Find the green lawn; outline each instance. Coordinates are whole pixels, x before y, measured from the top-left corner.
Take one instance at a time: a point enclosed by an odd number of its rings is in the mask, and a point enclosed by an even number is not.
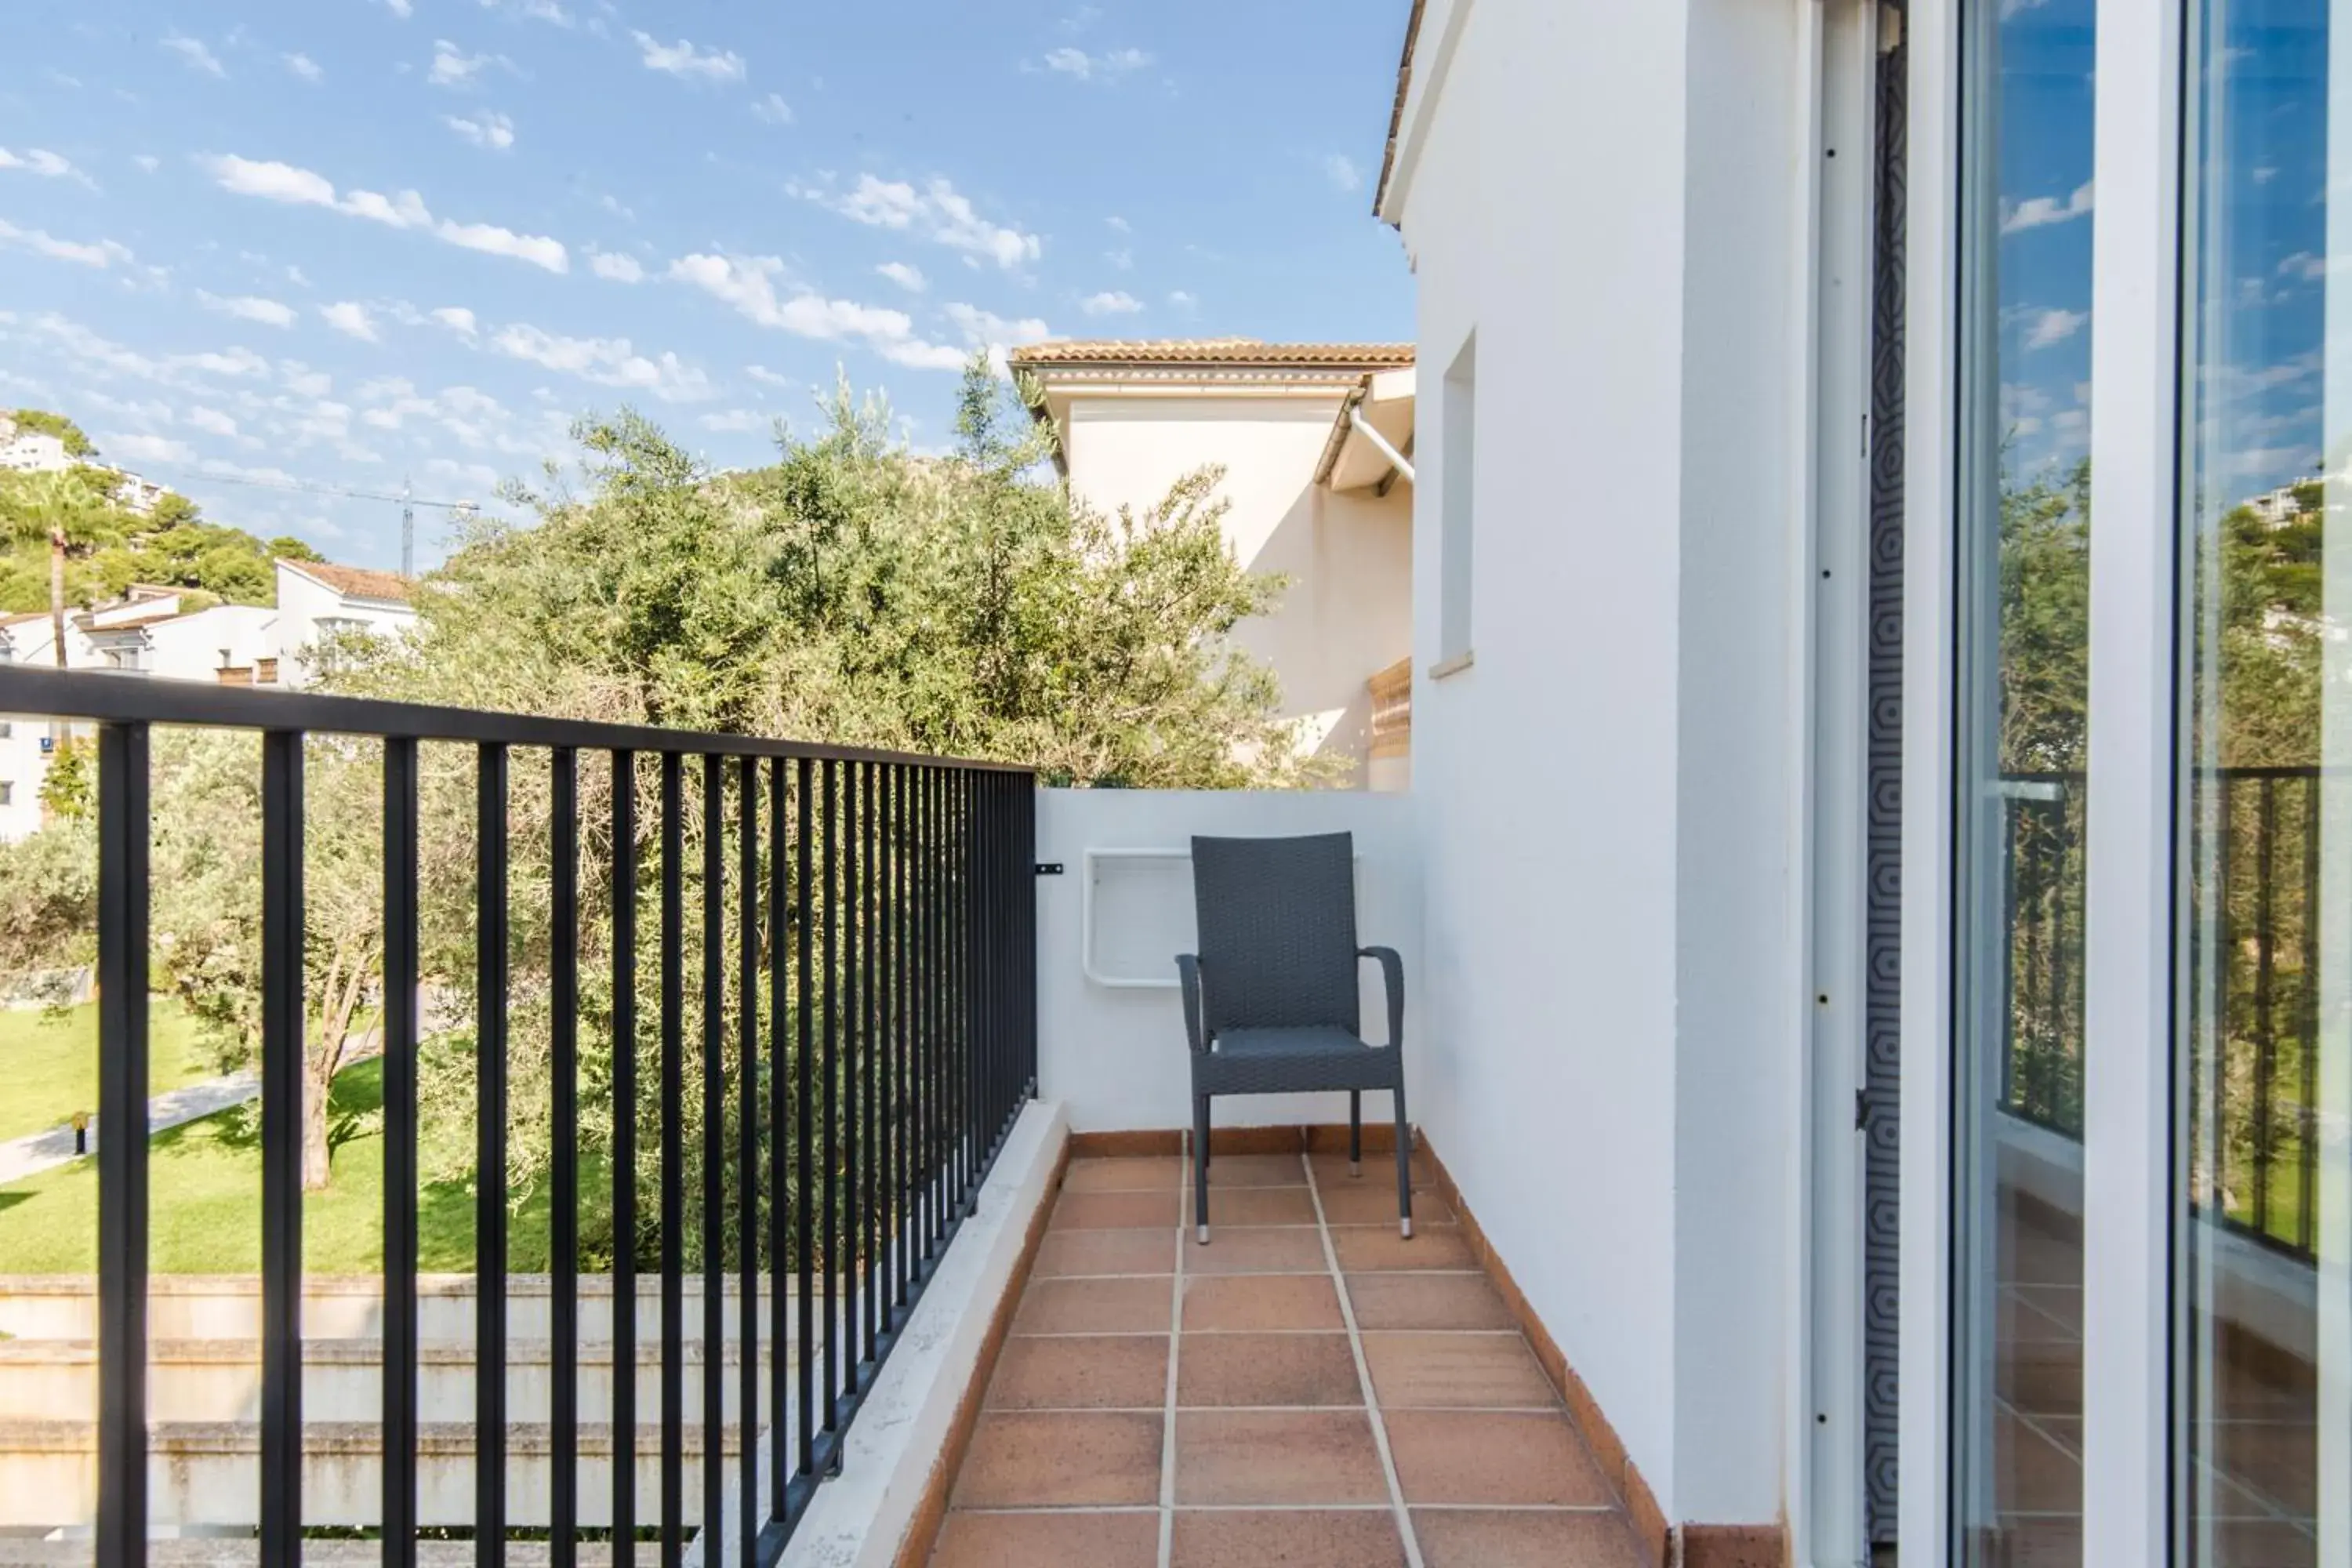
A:
[[[253,1273],[260,1268],[259,1148],[247,1131],[247,1113],[230,1110],[159,1133],[150,1143],[151,1268],[158,1273]],[[96,1269],[96,1172],[86,1159],[0,1188],[0,1257],[9,1273],[86,1273]],[[335,1150],[330,1189],[304,1199],[304,1268],[310,1273],[373,1273],[382,1261],[383,1143],[373,1125]],[[427,1186],[420,1199],[419,1268],[435,1273],[473,1270],[474,1196],[463,1184]],[[543,1188],[509,1219],[509,1268],[521,1273],[545,1269],[548,1247],[548,1207]],[[336,1112],[373,1112],[381,1105],[381,1061],[373,1059],[347,1068],[335,1080]]]
[[[89,1003],[59,1013],[33,1010],[0,1011],[0,1083],[7,1086],[0,1098],[0,1140],[12,1139],[65,1123],[76,1110],[96,1112],[98,1097],[97,1004]],[[151,1092],[159,1094],[215,1075],[218,1069],[181,1005],[172,998],[156,995],[150,1002]]]

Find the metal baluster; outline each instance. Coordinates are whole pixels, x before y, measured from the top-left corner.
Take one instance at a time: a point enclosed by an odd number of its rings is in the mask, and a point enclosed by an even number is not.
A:
[[[503,1568],[506,1501],[507,1216],[508,1018],[509,942],[507,813],[509,753],[503,745],[487,742],[479,748],[478,784],[478,955],[476,1245],[475,1492],[475,1556],[479,1568]]]
[[[2254,1230],[2266,1237],[2270,1229],[2270,1179],[2274,1150],[2274,1100],[2276,1081],[2276,1044],[2273,1015],[2275,943],[2273,891],[2276,826],[2275,779],[2264,774],[2257,784],[2258,825],[2255,930],[2256,961],[2253,1003],[2256,1057],[2253,1093]]]
[[[2299,1054],[2298,1180],[2299,1205],[2296,1243],[2305,1258],[2314,1258],[2317,1204],[2318,1136],[2316,1109],[2319,1061],[2318,1000],[2319,852],[2321,830],[2319,781],[2315,771],[2303,779],[2305,799],[2299,956],[2302,973],[2302,996],[2296,1023]]]
[[[814,1215],[813,1149],[815,1085],[814,1068],[814,911],[812,879],[814,789],[813,763],[805,756],[798,761],[795,813],[797,826],[795,902],[797,920],[796,1060],[797,1113],[795,1121],[798,1226],[798,1471],[804,1476],[814,1472],[815,1324],[814,1291]]]
[[[578,1075],[579,945],[577,758],[572,749],[558,747],[551,753],[551,1184],[550,1226],[551,1372],[551,1560],[555,1568],[573,1568],[578,1519]]]
[[[147,1552],[147,1301],[148,1280],[149,915],[150,731],[144,723],[109,723],[99,733],[99,1139],[100,1405],[96,1561],[107,1565],[144,1563]]]
[[[768,904],[769,1005],[772,1068],[769,1077],[768,1250],[772,1365],[770,1375],[769,1431],[772,1487],[770,1519],[780,1523],[787,1513],[788,1481],[793,1473],[787,1411],[789,1214],[786,1144],[788,1121],[787,1052],[789,908],[786,872],[788,843],[787,780],[781,760],[771,768]]]
[[[858,1066],[863,1081],[859,1096],[864,1116],[860,1247],[865,1258],[864,1314],[865,1362],[877,1362],[885,1315],[881,1304],[880,1220],[877,1204],[881,1121],[877,1102],[881,1087],[877,1058],[879,1051],[877,944],[879,902],[879,879],[877,854],[877,808],[878,764],[866,764],[860,768],[861,858],[865,872],[859,912],[860,939],[863,945],[862,1043]]]
[[[860,1021],[858,932],[862,871],[858,793],[859,763],[846,761],[843,765],[841,810],[842,878],[839,931],[842,946],[842,1028],[838,1068],[843,1095],[841,1117],[843,1198],[839,1276],[842,1297],[842,1391],[845,1398],[856,1392],[860,1358],[859,1323],[864,1309],[860,1300],[857,1237],[862,1234],[859,1061],[863,1049]]]
[[[419,968],[418,744],[414,740],[387,739],[383,752],[383,1212],[385,1289],[383,1311],[382,1524],[384,1568],[415,1568],[417,1518],[416,1466],[419,1323],[415,1290],[418,1254],[417,1079]]]
[[[635,1242],[636,1075],[638,1047],[636,1022],[636,937],[635,753],[618,750],[612,754],[613,1103],[612,1202],[614,1243],[613,1320],[612,1529],[615,1568],[631,1568],[635,1558],[637,1337],[636,1327]]]
[[[302,1279],[301,1194],[305,1083],[303,736],[299,731],[266,732],[263,739],[262,1222],[262,1351],[259,1559],[264,1568],[297,1568],[300,1551],[302,1417],[300,1306]]]
[[[739,1360],[738,1419],[740,1561],[744,1568],[756,1568],[759,1523],[755,1511],[759,1452],[756,1439],[760,1366],[758,1137],[760,1120],[758,1047],[759,915],[759,769],[756,758],[745,757],[739,762],[739,947],[738,1264]],[[706,1558],[716,1559],[716,1542]]]
[[[701,1463],[699,1468],[704,1563],[717,1568],[721,1536],[725,1468],[723,1455],[725,1367],[724,1286],[725,1062],[725,762],[712,752],[703,758],[702,972],[702,1223]]]
[[[822,1047],[820,1058],[823,1184],[822,1305],[824,1373],[823,1431],[832,1435],[837,1429],[839,1383],[837,1289],[839,1268],[836,1225],[839,1194],[837,1131],[837,1052],[839,943],[836,928],[839,858],[838,773],[836,761],[828,757],[822,767],[823,880]]]
[[[682,1554],[684,1535],[683,1456],[683,1243],[685,1225],[682,1163],[684,1074],[683,1009],[683,849],[682,756],[667,752],[661,758],[662,856],[660,992],[661,1059],[660,1235],[662,1367],[660,1553],[665,1568],[675,1568]]]

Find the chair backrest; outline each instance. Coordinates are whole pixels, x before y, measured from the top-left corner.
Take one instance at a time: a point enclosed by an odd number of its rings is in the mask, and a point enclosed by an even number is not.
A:
[[[1340,834],[1275,838],[1192,838],[1192,849],[1206,1029],[1213,1035],[1232,1028],[1331,1026],[1359,1032],[1360,1012],[1352,835]]]

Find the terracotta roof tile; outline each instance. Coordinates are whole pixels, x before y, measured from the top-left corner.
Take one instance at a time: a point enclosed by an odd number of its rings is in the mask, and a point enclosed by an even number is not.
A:
[[[1013,365],[1026,367],[1087,364],[1179,365],[1214,367],[1288,367],[1339,370],[1396,367],[1412,364],[1415,352],[1412,343],[1268,343],[1255,339],[1232,337],[1193,340],[1076,340],[1043,342],[1013,350],[1008,357]]]
[[[1380,216],[1393,174],[1404,112],[1412,82],[1415,52],[1424,15],[1425,0],[1412,0],[1401,55],[1389,128],[1372,204],[1373,216]]]
[[[283,563],[290,568],[348,596],[404,603],[412,600],[413,581],[396,573],[315,562],[289,560]]]

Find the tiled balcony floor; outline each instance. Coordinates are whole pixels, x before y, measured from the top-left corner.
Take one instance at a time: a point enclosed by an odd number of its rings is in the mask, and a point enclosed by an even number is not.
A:
[[[1351,1180],[1344,1158],[1233,1154],[1212,1163],[1211,1245],[1191,1241],[1188,1167],[1173,1157],[1073,1162],[1002,1352],[931,1562],[935,1568],[1630,1568],[1641,1560],[1624,1516],[1499,1296],[1479,1270],[1435,1190],[1415,1191],[1415,1238],[1398,1237],[1391,1157],[1368,1158],[1362,1178]]]

